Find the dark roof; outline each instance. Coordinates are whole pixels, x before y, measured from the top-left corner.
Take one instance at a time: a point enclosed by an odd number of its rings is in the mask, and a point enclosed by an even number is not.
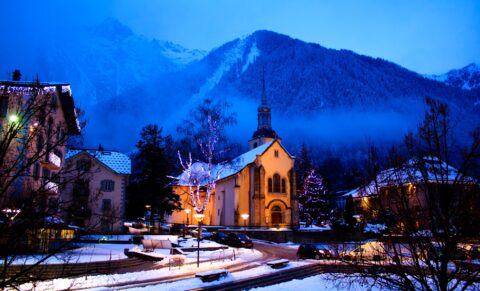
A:
[[[278,136],[276,132],[271,128],[260,128],[256,130],[253,135],[252,138],[253,139],[261,137],[277,138]]]

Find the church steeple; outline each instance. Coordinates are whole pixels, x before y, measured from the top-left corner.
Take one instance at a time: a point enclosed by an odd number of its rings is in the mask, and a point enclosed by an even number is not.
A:
[[[262,76],[262,83],[261,102],[261,106],[257,110],[257,114],[258,124],[257,129],[254,133],[251,140],[249,141],[251,149],[255,148],[260,145],[270,141],[278,137],[277,136],[276,132],[272,129],[271,124],[271,110],[269,106],[268,108],[267,102],[267,98],[265,86],[265,74],[263,69]]]

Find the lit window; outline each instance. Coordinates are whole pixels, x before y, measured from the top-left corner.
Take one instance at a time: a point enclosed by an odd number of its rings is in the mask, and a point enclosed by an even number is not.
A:
[[[102,180],[101,183],[101,191],[108,192],[112,192],[114,189],[114,181],[110,180]]]

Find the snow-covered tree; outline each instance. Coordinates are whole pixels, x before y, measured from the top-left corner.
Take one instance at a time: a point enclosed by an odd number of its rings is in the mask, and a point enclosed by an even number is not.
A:
[[[307,224],[311,224],[315,221],[318,223],[322,222],[327,219],[329,212],[329,201],[326,193],[326,189],[323,182],[323,178],[313,169],[309,170],[304,179],[303,188],[298,197],[299,201],[299,209],[300,219],[307,222]]]

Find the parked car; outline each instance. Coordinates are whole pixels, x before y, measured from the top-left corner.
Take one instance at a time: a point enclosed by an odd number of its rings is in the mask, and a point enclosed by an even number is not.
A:
[[[333,258],[331,253],[328,249],[319,247],[314,244],[301,244],[298,249],[297,252],[297,258],[302,259],[302,258],[323,259],[329,259]]]
[[[173,224],[170,228],[170,234],[175,234],[182,235],[185,228],[185,225],[183,224]]]
[[[206,229],[204,228],[201,229],[200,238],[202,239],[206,238],[207,239],[211,237],[212,235],[212,233]],[[191,231],[191,236],[196,238],[198,235],[198,228]]]
[[[253,248],[253,243],[251,239],[245,234],[241,233],[229,233],[227,237],[227,241],[226,241],[229,246],[238,247]]]
[[[351,251],[344,252],[342,255],[342,259],[349,261],[381,261],[387,259],[387,252],[385,246],[382,242],[372,241],[374,242],[368,242],[358,247]]]
[[[223,244],[227,244],[227,234],[226,234],[223,232],[216,232],[209,238],[212,240],[218,243]]]

